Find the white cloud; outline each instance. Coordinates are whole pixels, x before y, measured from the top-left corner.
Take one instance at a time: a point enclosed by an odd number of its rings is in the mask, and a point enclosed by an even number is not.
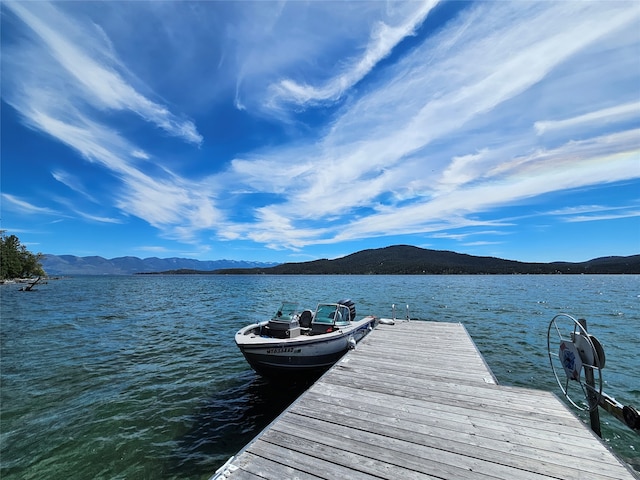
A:
[[[231,15],[223,41],[229,50],[224,54],[225,67],[235,69],[235,104],[238,109],[295,123],[295,112],[303,108],[343,97],[405,38],[411,36],[437,2],[428,0],[419,2],[261,2],[252,4],[250,15],[245,8],[240,16]],[[236,61],[231,66],[231,57]]]
[[[214,206],[210,188],[202,188],[193,193],[194,185],[172,173],[162,165],[147,165],[135,166],[133,160],[150,160],[149,154],[126,139],[95,109],[126,110],[136,113],[144,120],[189,143],[200,145],[202,138],[191,121],[180,119],[164,106],[148,99],[124,79],[129,73],[115,56],[99,27],[81,22],[78,17],[67,16],[54,5],[46,3],[10,3],[6,4],[36,35],[37,41],[3,48],[3,60],[13,67],[9,71],[7,99],[22,115],[26,124],[47,134],[75,150],[87,160],[100,167],[99,176],[107,172],[120,181],[120,188],[112,192],[118,199],[115,204],[125,214],[137,216],[172,235],[182,238],[192,238],[195,231],[211,227],[219,215]],[[52,171],[55,179],[96,203],[101,202],[90,194],[79,179],[61,169]],[[93,222],[121,223],[119,219],[70,209],[75,215]]]
[[[471,236],[481,236],[488,235],[492,236],[499,235],[507,235],[508,233],[504,231],[496,230],[478,230],[480,231],[475,231],[464,233],[450,234],[452,233],[435,233],[430,235],[431,238],[461,240],[465,239]]]
[[[526,122],[518,129],[502,123],[533,116],[538,110],[529,104],[527,94],[545,82],[549,102],[561,105],[567,99],[552,95],[557,70],[573,63],[578,55],[619,32],[627,32],[640,17],[640,9],[628,9],[626,4],[544,3],[523,4],[490,2],[481,4],[415,49],[404,60],[388,68],[382,80],[360,98],[347,105],[322,141],[303,148],[276,150],[259,158],[258,172],[275,172],[275,176],[261,175],[261,188],[279,193],[288,180],[278,175],[289,170],[299,188],[288,191],[284,201],[262,207],[260,211],[269,213],[269,218],[285,218],[302,226],[308,218],[324,219],[330,227],[306,236],[291,228],[279,231],[280,241],[300,244],[316,242],[333,231],[334,241],[417,231],[435,231],[451,225],[473,225],[467,214],[484,211],[554,191],[640,177],[637,167],[639,135],[635,129],[574,141],[569,137],[558,145],[545,147],[530,128],[536,121]],[[249,234],[253,239],[272,231],[273,223],[259,218]],[[477,142],[474,154],[463,150],[470,141],[464,138],[465,130]],[[603,112],[630,115],[631,106]],[[361,218],[356,215],[360,208],[370,209]],[[246,172],[252,167],[251,161],[243,166]],[[616,67],[602,63],[602,70]],[[612,95],[612,105],[619,105]]]
[[[417,28],[424,20],[432,9],[438,4],[438,0],[411,2],[411,7],[415,6],[415,10],[400,18],[398,25],[390,25],[382,21],[375,22],[371,30],[369,41],[365,49],[360,56],[343,61],[343,65],[339,66],[333,77],[328,79],[321,86],[315,86],[309,83],[302,84],[290,79],[283,79],[271,87],[275,97],[270,102],[287,101],[301,105],[329,100],[334,101],[342,97],[344,93],[368,74],[382,59],[386,58],[397,45],[408,36],[412,36]]]
[[[8,208],[16,210],[19,212],[27,214],[35,214],[58,215],[59,213],[48,207],[40,207],[26,201],[16,196],[2,192],[1,196],[3,201],[3,210]]]
[[[586,126],[594,125],[601,127],[603,123],[611,123],[632,120],[640,120],[640,101],[627,103],[577,116],[572,118],[568,118],[563,120],[547,121],[537,121],[534,126],[537,133],[541,135],[551,130],[559,130],[571,128],[580,128]]]
[[[71,174],[68,172],[61,170],[54,170],[51,175],[59,182],[63,184],[72,190],[78,192],[86,198],[95,203],[98,202],[95,197],[88,192],[81,179],[75,175]]]
[[[131,154],[132,157],[145,160],[149,160],[151,158],[150,155],[143,151],[138,149],[135,150],[131,152]]]
[[[150,175],[130,164],[131,152],[137,151],[130,143],[112,130],[84,116],[71,105],[67,105],[63,116],[60,112],[64,109],[64,105],[48,105],[40,102],[43,111],[33,110],[23,110],[28,116],[28,121],[36,128],[43,131],[77,151],[86,159],[101,166],[106,171],[120,180],[122,186],[114,194],[117,199],[115,205],[126,214],[138,216],[163,231],[169,236],[184,239],[193,239],[194,232],[211,227],[219,215],[214,206],[210,188],[200,188],[163,168]],[[58,171],[54,174],[54,178],[80,193],[85,191],[73,178]],[[111,218],[74,211],[78,215],[89,220],[115,223],[120,222]]]
[[[439,182],[442,188],[449,189],[459,187],[459,186],[484,175],[485,161],[489,150],[485,149],[478,153],[453,157],[451,162],[442,173],[442,176]]]
[[[596,221],[621,219],[639,217],[640,211],[634,206],[620,206],[616,207],[600,205],[582,205],[574,207],[568,207],[561,209],[548,212],[549,215],[559,216],[564,217],[563,221],[570,223]]]
[[[621,209],[625,209],[627,207],[612,207],[601,205],[579,205],[581,206],[567,207],[561,209],[549,211],[545,214],[552,215],[559,215],[561,216],[568,215],[572,216],[581,214],[599,212],[615,210]]]
[[[168,252],[169,251],[166,247],[160,246],[143,246],[136,248],[141,251],[150,252],[158,254],[164,254]]]
[[[475,232],[499,231],[513,221],[477,219],[495,209],[528,202],[545,193],[640,178],[637,86],[640,76],[637,66],[639,4],[627,2],[481,2],[456,6],[457,17],[398,48],[426,19],[436,2],[257,2],[206,2],[193,4],[189,14],[175,2],[127,3],[127,12],[147,13],[161,26],[158,38],[169,59],[156,59],[134,41],[136,27],[116,29],[116,7],[102,3],[112,27],[90,23],[76,4],[10,3],[9,8],[29,26],[31,35],[3,47],[8,101],[23,115],[26,124],[71,147],[91,163],[92,172],[108,173],[118,186],[109,200],[124,215],[135,215],[161,230],[163,236],[189,242],[207,242],[204,235],[231,240],[249,240],[278,249],[377,236],[430,232],[433,236],[448,228],[473,227]],[[266,115],[275,134],[262,149],[233,145],[232,160],[212,149],[200,156],[166,148],[151,135],[143,142],[133,140],[136,130],[154,127],[193,146],[203,141],[194,124],[149,86],[165,83],[173,98],[187,99],[212,118],[207,131],[237,133],[211,105],[235,103],[247,120]],[[54,178],[86,197],[88,189],[65,168],[54,169]],[[179,73],[165,69],[170,62],[179,62]],[[339,98],[346,100],[325,110],[323,106]],[[309,122],[298,130],[295,120]],[[110,217],[89,213],[97,219]]]
[[[89,221],[90,222],[95,223],[118,224],[122,224],[123,222],[121,219],[90,214],[82,211],[76,208],[69,209],[77,216]]]
[[[82,93],[81,101],[100,109],[128,110],[135,113],[145,120],[154,124],[170,134],[191,143],[200,144],[203,139],[191,121],[181,119],[172,114],[166,107],[147,98],[135,89],[118,70],[125,70],[109,48],[98,41],[104,35],[97,35],[96,27],[86,26],[60,12],[54,5],[44,2],[5,2],[5,5],[24,21],[41,42],[37,48],[44,48],[57,63],[60,68],[44,71],[37,71],[38,64],[31,63],[22,66],[14,75],[21,76],[28,69],[29,73],[27,80],[35,80],[36,76],[40,82],[47,82],[47,75],[65,76],[60,82],[66,84],[66,91],[72,85],[79,88]],[[19,53],[9,49],[10,61],[14,66],[20,64]],[[11,102],[21,111],[19,95],[10,93]],[[33,89],[34,85],[27,85],[24,90]]]
[[[137,171],[128,171],[122,180],[126,187],[118,196],[116,206],[125,212],[143,219],[153,226],[162,230],[165,236],[187,242],[192,242],[197,232],[212,228],[221,217],[220,213],[213,203],[213,196],[209,187],[202,185],[198,185],[174,175],[170,175],[165,178],[154,178]]]
[[[469,242],[462,244],[465,246],[478,246],[495,245],[499,245],[504,243],[505,242],[489,241],[478,241],[474,242]]]
[[[619,219],[640,217],[640,210],[626,211],[628,212],[594,215],[584,215],[568,218],[564,221],[571,222],[586,222],[595,221],[612,220]]]

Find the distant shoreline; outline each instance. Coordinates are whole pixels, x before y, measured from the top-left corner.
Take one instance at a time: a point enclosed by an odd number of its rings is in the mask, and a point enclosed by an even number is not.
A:
[[[523,262],[492,257],[482,257],[448,251],[433,250],[407,245],[396,245],[382,248],[365,250],[335,259],[324,259],[295,263],[269,264],[258,262],[221,260],[213,261],[173,258],[168,259],[127,257],[108,259],[100,257],[85,257],[45,255],[42,262],[43,269],[50,275],[216,275],[241,274],[248,275],[280,274],[359,275],[481,275],[504,274],[640,274],[640,255],[602,257],[582,262],[557,261],[548,263],[536,262]]]
[[[0,285],[10,285],[21,284],[30,283],[34,281],[36,279],[28,278],[14,278],[10,279],[6,279],[0,280]],[[47,280],[49,279],[47,276]]]
[[[10,279],[0,279],[0,286],[17,285],[31,284],[37,280],[34,278],[14,278]],[[37,281],[36,285],[43,285],[47,283],[52,280],[58,280],[64,277],[60,275],[56,275],[54,276],[45,276],[41,277],[39,281]]]

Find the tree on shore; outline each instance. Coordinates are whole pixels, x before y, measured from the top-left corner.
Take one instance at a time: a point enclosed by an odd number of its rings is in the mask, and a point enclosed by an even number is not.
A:
[[[14,235],[7,236],[4,230],[0,230],[0,279],[27,278],[34,276],[46,276],[41,263],[42,253],[34,254],[28,251],[26,247],[22,245],[18,237]]]

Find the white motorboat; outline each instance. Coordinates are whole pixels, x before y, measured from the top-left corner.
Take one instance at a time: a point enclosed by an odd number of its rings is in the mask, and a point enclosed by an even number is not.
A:
[[[236,333],[235,342],[252,368],[262,376],[276,376],[286,373],[322,372],[331,366],[345,353],[352,348],[376,326],[378,319],[372,315],[357,319],[355,305],[351,300],[342,300],[336,303],[323,303],[318,305],[315,311],[301,309],[297,303],[284,302],[270,320],[246,326]]]

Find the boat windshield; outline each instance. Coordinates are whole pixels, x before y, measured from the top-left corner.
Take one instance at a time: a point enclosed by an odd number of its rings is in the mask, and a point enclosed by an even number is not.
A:
[[[318,323],[330,325],[345,325],[349,323],[350,316],[348,307],[342,305],[332,304],[320,304],[317,308],[313,323]]]
[[[279,309],[277,310],[272,319],[280,321],[290,321],[294,319],[294,317],[299,316],[300,312],[299,305],[293,302],[283,302]]]

